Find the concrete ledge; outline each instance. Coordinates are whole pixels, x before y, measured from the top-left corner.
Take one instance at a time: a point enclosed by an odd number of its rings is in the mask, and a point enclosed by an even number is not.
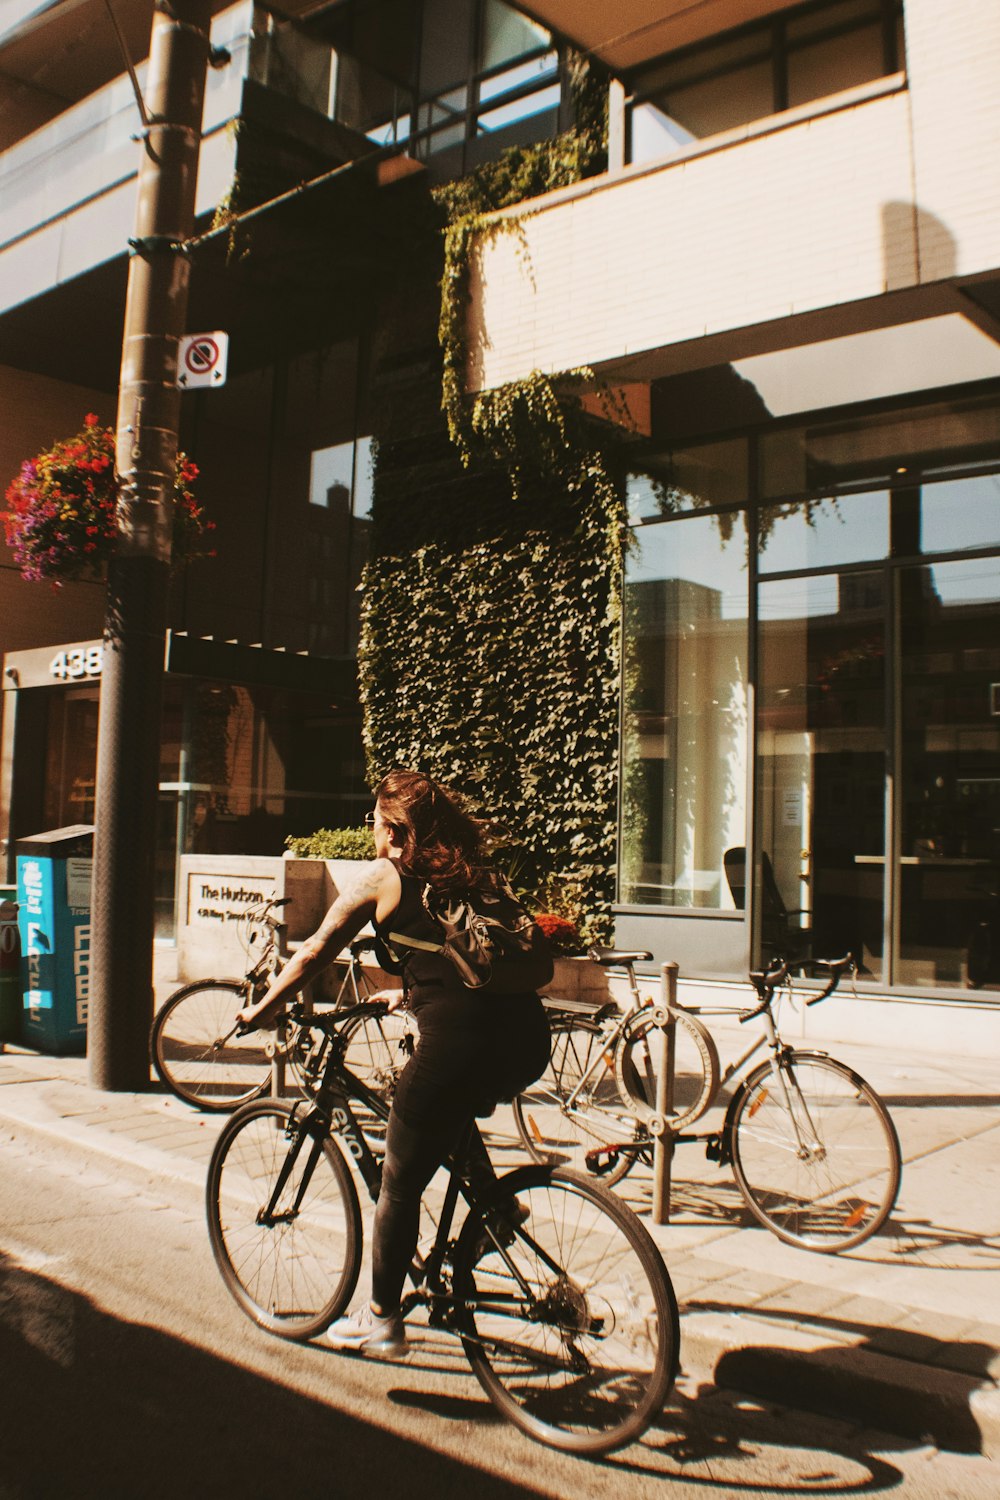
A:
[[[839,1417],[958,1452],[979,1453],[991,1458],[1000,1458],[1000,1391],[992,1379],[898,1358],[855,1344],[834,1344],[822,1329],[806,1331],[748,1315],[681,1312],[681,1359],[683,1370],[697,1379],[806,1410]]]

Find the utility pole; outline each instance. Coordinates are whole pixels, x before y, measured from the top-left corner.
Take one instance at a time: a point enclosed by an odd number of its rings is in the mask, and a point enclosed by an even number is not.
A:
[[[120,493],[116,555],[109,571],[98,738],[88,1046],[90,1082],[99,1089],[138,1090],[149,1085],[147,1040],[152,1011],[155,870],[162,703],[180,394],[176,384],[178,341],[186,331],[189,263],[179,246],[192,235],[212,0],[154,0],[134,235],[129,268],[116,433]]]

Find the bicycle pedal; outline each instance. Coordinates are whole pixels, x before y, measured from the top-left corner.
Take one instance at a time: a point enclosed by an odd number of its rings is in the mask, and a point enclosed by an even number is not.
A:
[[[613,1169],[617,1163],[620,1153],[619,1148],[611,1146],[590,1149],[586,1154],[585,1160],[588,1171],[598,1176],[605,1175]]]
[[[727,1165],[731,1158],[730,1152],[721,1135],[711,1135],[706,1140],[706,1159],[715,1162],[720,1166]]]

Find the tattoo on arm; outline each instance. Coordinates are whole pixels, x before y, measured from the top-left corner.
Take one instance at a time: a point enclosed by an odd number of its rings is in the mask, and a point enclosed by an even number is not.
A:
[[[384,875],[380,861],[376,861],[361,871],[353,884],[336,898],[313,937],[309,941],[309,946],[326,954],[333,947],[334,952],[339,951],[374,914]]]

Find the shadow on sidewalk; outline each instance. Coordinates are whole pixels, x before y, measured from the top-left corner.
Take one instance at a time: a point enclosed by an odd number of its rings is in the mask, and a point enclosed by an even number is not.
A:
[[[66,1496],[76,1500],[176,1500],[180,1496],[239,1496],[243,1500],[312,1500],[397,1493],[430,1499],[515,1500],[538,1493],[352,1417],[147,1325],[120,1320],[77,1293],[0,1255],[0,1496],[28,1500]]]
[[[767,1309],[758,1314],[763,1322],[830,1333],[831,1343],[815,1351],[762,1343],[729,1349],[720,1356],[713,1375],[718,1385],[783,1400],[799,1408],[852,1421],[960,1453],[983,1452],[983,1434],[972,1408],[972,1397],[994,1387],[989,1365],[997,1358],[994,1346],[973,1340],[943,1340],[920,1332],[808,1313]],[[685,1304],[684,1313],[732,1313],[731,1305],[709,1300],[691,1300]]]

